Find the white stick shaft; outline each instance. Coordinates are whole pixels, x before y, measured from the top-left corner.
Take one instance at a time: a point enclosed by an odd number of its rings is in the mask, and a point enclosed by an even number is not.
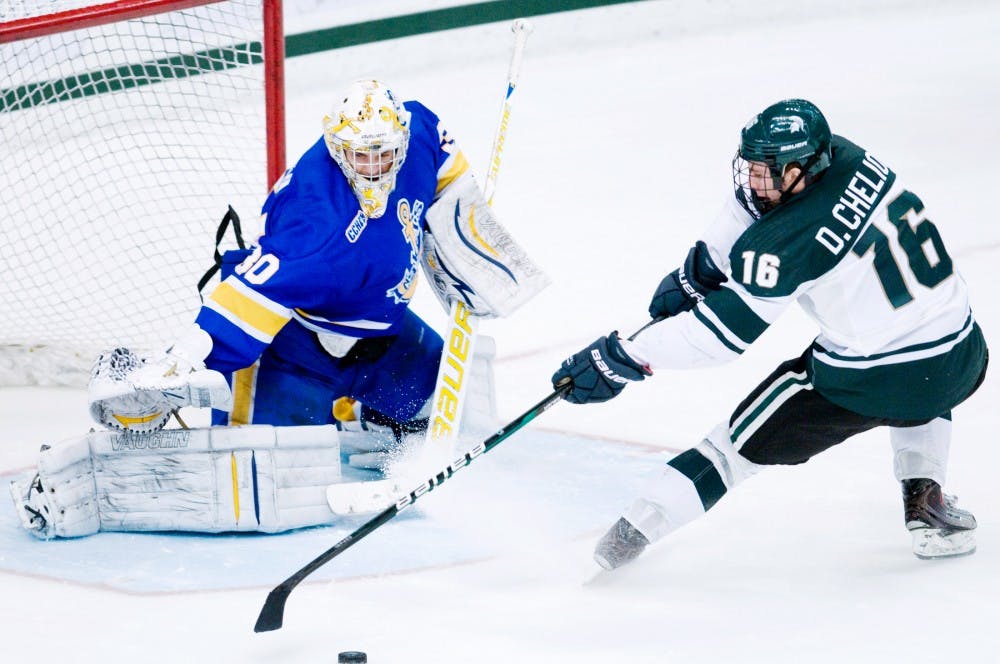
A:
[[[493,143],[484,186],[485,197],[488,204],[492,205],[502,157],[512,105],[512,99],[519,79],[522,60],[527,40],[533,28],[530,22],[524,19],[517,19],[511,26],[515,36],[515,40],[507,77],[507,87]]]

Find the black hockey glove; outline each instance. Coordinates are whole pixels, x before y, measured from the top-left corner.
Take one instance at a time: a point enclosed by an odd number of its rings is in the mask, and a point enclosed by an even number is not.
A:
[[[673,271],[661,281],[650,303],[648,310],[652,318],[661,318],[675,315],[694,308],[711,291],[718,290],[723,283],[728,280],[726,276],[715,264],[704,241],[698,241],[688,254],[683,267]]]
[[[604,402],[618,395],[629,381],[641,381],[648,375],[652,375],[652,371],[629,357],[621,345],[617,330],[606,337],[602,337],[582,350],[565,360],[552,377],[553,387],[558,388],[564,385],[567,378],[572,384],[572,389],[563,396],[568,402],[579,404]]]

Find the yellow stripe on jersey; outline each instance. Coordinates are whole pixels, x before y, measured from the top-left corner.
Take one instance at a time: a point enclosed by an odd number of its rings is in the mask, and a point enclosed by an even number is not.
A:
[[[232,388],[233,396],[233,406],[230,412],[229,422],[231,426],[250,424],[252,416],[252,410],[255,388],[257,363],[234,372]]]
[[[254,293],[247,288],[245,293],[227,279],[219,284],[212,293],[209,299],[231,314],[237,320],[270,340],[287,324],[291,316],[276,311],[268,306],[279,308],[275,304],[265,298],[258,296],[259,301],[253,298]],[[251,330],[244,330],[251,334]]]
[[[469,169],[469,164],[463,152],[460,150],[448,159],[438,172],[438,181],[436,189],[436,195]]]

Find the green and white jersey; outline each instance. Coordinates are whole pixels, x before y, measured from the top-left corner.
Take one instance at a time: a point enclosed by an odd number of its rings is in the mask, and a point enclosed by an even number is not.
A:
[[[821,332],[813,344],[810,377],[816,390],[831,401],[860,414],[901,419],[925,419],[945,413],[969,394],[981,374],[986,354],[985,342],[972,316],[965,283],[954,268],[936,227],[926,215],[923,204],[882,161],[845,139],[833,137],[833,162],[821,180],[755,221],[733,198],[703,237],[718,265],[730,275],[721,290],[709,293],[696,308],[650,327],[625,348],[654,368],[685,368],[718,364],[737,358],[794,301],[819,325]]]

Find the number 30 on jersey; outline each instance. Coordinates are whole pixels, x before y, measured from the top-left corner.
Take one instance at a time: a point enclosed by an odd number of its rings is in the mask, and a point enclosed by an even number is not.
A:
[[[278,269],[280,265],[279,259],[271,253],[263,254],[260,247],[256,246],[253,251],[240,265],[235,268],[236,273],[242,275],[247,282],[257,285],[261,284],[268,280]]]

